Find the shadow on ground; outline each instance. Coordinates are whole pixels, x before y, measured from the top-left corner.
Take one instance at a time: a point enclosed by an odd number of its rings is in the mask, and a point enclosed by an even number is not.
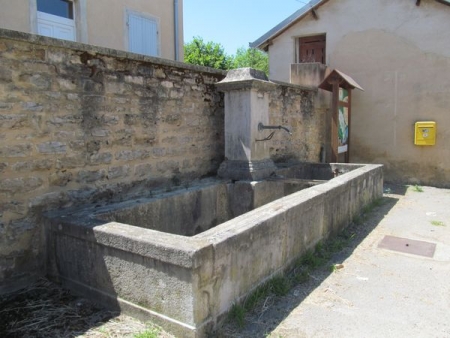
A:
[[[365,238],[373,231],[399,200],[399,195],[404,196],[408,188],[407,186],[403,186],[390,184],[385,184],[384,189],[384,194],[379,205],[368,210],[359,217],[357,222],[351,223],[344,231],[351,234],[352,239],[344,249],[332,255],[330,260],[319,268],[309,272],[309,279],[305,282],[293,286],[287,295],[282,297],[273,295],[261,300],[251,312],[245,314],[245,322],[243,326],[239,327],[236,322],[229,319],[218,332],[210,336],[217,338],[249,338],[270,336],[270,332],[274,330],[290,313],[304,301],[306,297],[316,289],[333,271],[332,267],[345,261]]]
[[[118,313],[100,309],[96,307],[85,299],[78,298],[72,295],[55,284],[44,279],[40,279],[34,284],[26,288],[14,293],[0,297],[0,337],[77,337],[89,330],[100,325],[118,315]]]

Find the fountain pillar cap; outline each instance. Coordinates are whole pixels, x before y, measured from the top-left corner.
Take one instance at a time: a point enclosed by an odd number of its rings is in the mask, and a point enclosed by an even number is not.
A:
[[[276,84],[268,80],[266,74],[262,71],[251,68],[241,68],[229,70],[226,77],[221,81],[215,84],[219,91],[227,91],[241,89],[252,88],[270,90],[274,88]]]

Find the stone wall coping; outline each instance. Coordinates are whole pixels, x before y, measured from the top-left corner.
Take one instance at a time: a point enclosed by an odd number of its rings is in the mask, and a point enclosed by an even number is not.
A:
[[[162,58],[143,55],[124,51],[77,42],[53,38],[11,30],[0,28],[0,38],[19,41],[27,42],[39,45],[56,47],[69,49],[104,55],[119,58],[124,58],[139,61],[148,62],[165,66],[180,68],[203,73],[208,73],[216,75],[222,75],[226,76],[227,71],[202,66],[194,65],[172,60]]]
[[[226,78],[221,81],[221,83],[237,81],[252,80],[254,80],[269,81],[265,73],[262,71],[255,69],[247,67],[248,68],[244,68],[232,69],[228,71]]]
[[[221,91],[246,90],[246,89],[271,90],[276,87],[276,84],[268,80],[268,79],[264,72],[251,68],[241,68],[237,69],[232,69],[228,71],[227,75],[224,79],[217,83],[216,82],[216,87]]]
[[[0,38],[33,43],[38,45],[58,47],[63,48],[105,55],[113,57],[130,59],[132,60],[148,62],[165,66],[180,68],[199,72],[225,76],[235,70],[226,71],[203,66],[193,65],[177,61],[156,57],[147,56],[129,52],[71,41],[58,39],[22,32],[0,28]],[[260,78],[259,71],[252,69],[252,71],[256,71],[257,73],[252,72],[248,73],[253,75],[253,79],[240,79],[229,80],[216,84],[220,90],[234,90],[251,87],[259,89],[272,88],[274,84],[300,90],[312,91],[316,92],[319,88],[312,86],[301,86],[285,82],[264,79]],[[271,87],[265,87],[266,84]]]
[[[305,91],[309,91],[316,92],[318,91],[318,87],[314,86],[306,86],[298,85],[286,82],[279,81],[273,80],[269,80],[272,82],[278,85],[288,87],[294,89]]]
[[[270,91],[274,89],[277,85],[273,82],[260,80],[256,79],[246,79],[246,80],[223,82],[216,83],[215,85],[218,90],[223,92],[228,91],[245,90],[250,89],[254,89]]]

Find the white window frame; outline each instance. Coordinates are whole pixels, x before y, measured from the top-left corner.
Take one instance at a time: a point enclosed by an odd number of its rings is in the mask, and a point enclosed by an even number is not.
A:
[[[87,22],[87,6],[86,4],[87,0],[70,0],[73,4],[75,29],[76,41],[84,43],[88,43]],[[32,34],[38,34],[37,0],[29,0],[30,18],[30,30]]]
[[[43,12],[37,12],[38,29],[38,33],[43,35],[48,36],[54,37],[71,41],[76,41],[77,36],[76,33],[76,29],[75,20],[62,17]],[[49,27],[54,31],[55,27],[59,27],[62,31],[66,32],[70,32],[71,36],[66,38],[61,36],[57,36],[42,34],[42,31],[40,32],[41,27]]]
[[[130,51],[129,40],[130,31],[128,21],[129,15],[139,16],[156,22],[157,28],[157,37],[156,41],[157,43],[156,50],[157,48],[157,53],[156,57],[161,57],[161,36],[160,29],[161,27],[160,22],[160,18],[150,14],[141,12],[127,8],[124,12],[124,25],[125,23],[124,31],[127,34],[124,34],[124,47],[126,51]]]

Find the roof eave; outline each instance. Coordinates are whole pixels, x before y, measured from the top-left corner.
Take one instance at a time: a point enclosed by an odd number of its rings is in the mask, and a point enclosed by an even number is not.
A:
[[[293,25],[302,19],[308,14],[310,13],[312,9],[316,9],[323,4],[330,0],[311,0],[310,2],[301,8],[290,16],[274,27],[262,36],[253,42],[248,44],[252,48],[256,48],[264,50],[270,45],[271,41]]]
[[[354,89],[358,89],[362,91],[364,91],[364,90],[353,78],[346,74],[336,69],[333,69],[325,78],[322,82],[318,87],[319,88],[328,91],[332,92],[333,91],[333,87],[330,81],[328,80],[331,79],[336,78],[337,75],[341,82],[339,86],[344,88],[353,90]]]

